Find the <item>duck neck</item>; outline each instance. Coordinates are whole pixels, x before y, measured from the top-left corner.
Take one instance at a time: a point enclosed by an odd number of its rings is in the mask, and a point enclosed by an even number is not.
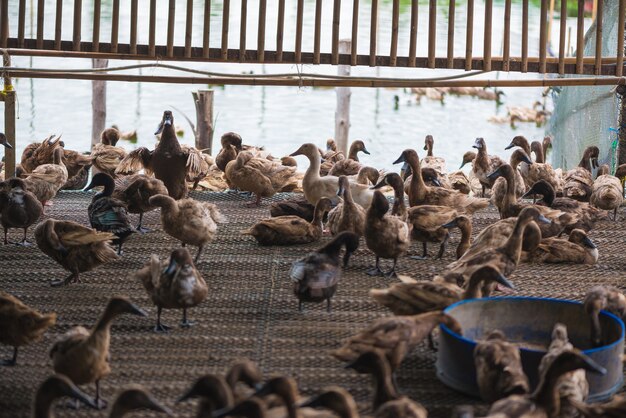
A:
[[[561,373],[549,367],[546,372],[542,377],[535,391],[531,396],[534,401],[547,412],[549,417],[553,417],[558,416],[560,409],[560,397],[559,392],[556,386],[563,373]]]
[[[530,219],[524,219],[518,218],[514,228],[510,236],[507,240],[503,247],[506,254],[517,262],[519,261],[521,255],[522,245],[522,239],[524,230]]]
[[[111,324],[113,320],[118,314],[114,312],[107,308],[103,313],[95,325],[92,334],[99,332],[109,332]]]
[[[545,163],[545,159],[547,155],[548,148],[548,144],[546,143],[542,143],[542,153],[544,161]]]
[[[356,148],[355,144],[352,144],[349,150],[348,157],[348,159],[351,159],[355,161],[359,162],[358,155],[359,150]]]
[[[33,418],[54,418],[54,415],[51,410],[51,406],[54,400],[48,393],[42,393],[38,392],[35,400]]]
[[[407,212],[405,203],[404,198],[404,187],[402,182],[398,182],[398,184],[394,184],[393,189],[394,187],[394,201],[392,209],[392,214],[398,216],[404,216]]]
[[[542,191],[543,200],[547,206],[551,207],[554,201],[555,197],[555,193],[552,187],[547,187],[546,190]]]
[[[400,397],[392,381],[391,370],[388,365],[378,365],[378,370],[373,376],[374,379],[375,393],[373,401],[373,408],[375,412],[380,406],[389,401],[398,399]]]
[[[412,158],[408,162],[411,168],[413,174],[411,179],[409,193],[411,207],[412,206],[417,204],[416,200],[421,200],[424,198],[427,185],[425,184],[422,176],[420,163],[418,158]],[[412,194],[415,198],[410,198]]]
[[[317,151],[311,155],[307,155],[310,163],[309,167],[305,173],[304,180],[313,181],[317,180],[321,177],[319,173],[321,164],[321,157]]]
[[[517,201],[515,192],[516,188],[515,172],[511,173],[507,173],[504,177],[506,181],[506,193],[504,199],[504,206],[507,207],[514,204]]]
[[[579,163],[578,167],[584,168],[591,173],[592,169],[590,159],[587,153],[588,152],[585,152]]]
[[[530,155],[531,151],[531,149],[530,145],[526,139],[524,138],[521,142],[519,146],[524,150],[527,155]]]
[[[164,124],[161,134],[161,138],[157,148],[164,151],[175,153],[181,153],[181,147],[176,136],[176,133],[173,124]]]
[[[104,184],[104,188],[101,192],[97,193],[94,197],[94,200],[97,199],[104,197],[108,197],[112,196],[113,193],[115,188],[115,183],[112,181],[108,181]]]
[[[323,228],[323,222],[324,210],[321,209],[319,203],[315,208],[314,212],[314,216],[311,222],[311,225],[315,226],[321,229]]]
[[[482,290],[482,285],[483,281],[481,276],[473,275],[468,282],[467,287],[463,295],[463,299],[475,299],[483,297]]]
[[[538,146],[534,148],[535,156],[535,162],[540,163],[545,163],[545,153],[543,147],[544,146]]]
[[[471,245],[471,238],[472,228],[471,223],[460,228],[461,232],[461,239],[457,247],[457,259],[461,258],[469,248]]]
[[[345,204],[350,205],[350,206],[354,205],[354,202],[352,196],[350,185],[347,181],[344,187],[343,194],[344,205]]]
[[[432,143],[427,143],[427,157],[433,157],[433,147]]]

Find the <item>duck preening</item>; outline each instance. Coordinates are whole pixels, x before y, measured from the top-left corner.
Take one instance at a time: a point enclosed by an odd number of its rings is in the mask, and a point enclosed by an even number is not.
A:
[[[595,146],[588,146],[585,150],[578,166],[568,171],[564,177],[563,195],[572,199],[584,202],[588,202],[591,196],[593,189],[592,169],[598,167],[599,148]]]
[[[600,346],[606,343],[602,330],[599,317],[601,310],[605,310],[623,319],[626,317],[626,296],[617,288],[610,286],[594,286],[588,292],[584,300],[584,305],[586,313],[590,316],[591,322],[591,342],[594,347]]]

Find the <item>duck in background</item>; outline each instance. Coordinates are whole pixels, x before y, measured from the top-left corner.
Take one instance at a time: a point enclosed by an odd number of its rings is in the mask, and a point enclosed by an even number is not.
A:
[[[624,200],[624,194],[622,185],[619,179],[615,176],[609,174],[609,167],[605,164],[599,168],[597,177],[593,184],[590,199],[590,204],[595,207],[606,210],[613,211],[613,220],[617,222],[617,212]]]
[[[482,188],[482,197],[485,197],[485,191],[492,188],[496,178],[487,177],[506,162],[497,156],[490,156],[487,151],[487,147],[484,138],[477,138],[473,146],[478,150],[476,157],[473,161],[472,173],[477,177],[481,184]]]
[[[588,146],[585,150],[578,166],[566,173],[564,177],[563,193],[564,197],[568,197],[581,202],[588,202],[592,193],[593,187],[592,169],[598,167],[599,148],[595,146]]]
[[[568,263],[592,265],[597,263],[599,254],[597,247],[582,229],[575,229],[570,232],[568,240],[555,237],[543,238],[538,248],[530,255],[533,259],[548,263]]]
[[[423,150],[427,151],[427,155],[421,160],[420,165],[423,167],[432,168],[441,173],[447,173],[445,159],[441,157],[437,157],[433,155],[434,139],[432,135],[427,135],[425,138],[425,144]]]
[[[241,136],[234,132],[228,132],[223,134],[220,140],[222,148],[221,149],[215,158],[215,163],[221,171],[225,171],[227,164],[232,161],[236,158],[238,153],[242,150],[242,140]]]
[[[136,230],[143,234],[151,230],[142,226],[143,217],[144,213],[154,210],[157,207],[149,203],[149,199],[153,196],[159,195],[168,195],[167,189],[161,180],[141,174],[137,174],[126,176],[118,176],[115,180],[115,188],[113,192],[112,197],[120,200],[126,204],[129,213],[139,213],[139,221]]]
[[[34,194],[44,207],[51,199],[55,197],[57,193],[67,181],[68,177],[68,171],[63,162],[63,149],[59,147],[53,151],[53,163],[40,165],[28,174],[24,181],[28,190]]]
[[[598,347],[604,344],[602,330],[599,318],[600,311],[605,310],[623,319],[626,319],[626,296],[618,288],[610,286],[593,286],[587,293],[583,302],[586,313],[590,316],[591,322],[591,340],[593,347]]]
[[[92,171],[94,175],[101,172],[106,173],[114,179],[116,175],[115,172],[119,164],[128,155],[124,148],[118,147],[116,145],[120,138],[120,134],[118,130],[114,128],[106,128],[101,134],[101,141],[93,147],[91,154],[93,169]]]
[[[371,153],[366,148],[364,142],[361,140],[356,140],[351,144],[348,155],[348,158],[337,161],[332,167],[328,173],[328,175],[340,177],[342,175],[357,175],[362,166],[358,157],[358,153],[362,152],[369,155]]]
[[[521,198],[526,192],[526,187],[524,177],[523,177],[519,167],[520,163],[524,163],[527,169],[534,164],[533,163],[528,156],[522,149],[517,149],[511,154],[510,161],[510,165],[516,177],[515,182],[515,188],[514,190],[516,199]],[[497,178],[492,188],[491,201],[500,211],[502,211],[504,198],[507,192],[507,181],[503,178]]]
[[[359,205],[353,201],[350,187],[347,176],[339,176],[339,187],[337,193],[343,200],[328,213],[328,218],[327,227],[333,236],[344,231],[348,231],[356,234],[361,237],[364,233],[366,215],[366,211]]]
[[[16,244],[26,246],[32,245],[27,240],[27,231],[29,227],[39,220],[43,212],[43,206],[34,194],[28,191],[25,180],[17,178],[12,178],[4,182],[0,183],[0,221],[4,230],[4,245],[8,245],[7,233],[10,228],[22,228],[24,233],[22,241]]]

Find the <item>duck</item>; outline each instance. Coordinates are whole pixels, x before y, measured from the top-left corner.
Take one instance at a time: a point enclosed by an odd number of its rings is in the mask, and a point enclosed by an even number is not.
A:
[[[350,187],[348,179],[345,175],[339,177],[337,196],[342,197],[342,202],[329,211],[328,216],[327,227],[333,236],[346,230],[359,236],[363,236],[364,232],[366,213],[365,209],[353,201]]]
[[[597,160],[599,155],[599,149],[595,146],[588,146],[585,150],[578,166],[567,172],[563,179],[563,193],[564,197],[568,197],[583,202],[588,202],[592,193],[593,189],[592,169],[598,166]]]
[[[91,154],[91,158],[93,167],[92,171],[94,175],[101,172],[106,173],[114,179],[116,175],[115,171],[120,163],[127,155],[127,153],[124,148],[118,147],[116,145],[119,139],[120,135],[119,131],[114,128],[106,128],[101,134],[101,138],[100,143],[94,145]]]
[[[351,182],[353,182],[364,185],[372,185],[377,183],[380,177],[381,172],[375,168],[370,166],[362,166],[356,175],[346,176]]]
[[[337,145],[335,139],[329,138],[326,143],[326,151],[321,150],[323,149],[318,149],[322,160],[320,167],[320,176],[326,176],[332,168],[336,162],[343,160],[346,158],[343,152],[338,150]]]
[[[163,413],[170,417],[174,416],[172,411],[160,403],[147,389],[140,385],[135,385],[126,386],[116,397],[111,407],[109,418],[121,418],[131,412],[137,410],[149,410]]]
[[[4,245],[8,244],[7,234],[10,228],[19,228],[23,229],[23,240],[17,245],[28,246],[32,245],[27,240],[27,232],[29,227],[39,220],[43,212],[43,206],[34,194],[28,191],[25,181],[19,178],[11,178],[5,182],[6,186],[0,188],[0,221],[4,230]]]
[[[181,144],[181,150],[190,156],[188,161],[192,162],[187,164],[186,182],[192,183],[191,190],[196,190],[200,182],[206,179],[211,173],[211,168],[214,164],[214,160],[212,156],[194,147],[185,144]]]
[[[555,191],[562,194],[563,184],[563,179],[551,165],[545,162],[544,149],[543,144],[538,141],[533,141],[530,145],[530,149],[535,155],[535,161],[531,166],[523,164],[520,166],[521,172],[527,188],[531,188],[533,184],[541,180],[546,181],[551,184]],[[526,143],[527,145],[527,140],[523,137],[522,137]]]
[[[73,150],[66,149],[63,141],[59,139],[58,144],[63,151],[62,161],[68,172],[68,178],[61,188],[63,190],[80,190],[84,188],[87,183],[89,175],[89,171],[92,165],[91,157],[89,153],[83,154]]]
[[[499,400],[491,405],[487,416],[495,418],[504,416],[512,418],[533,416],[539,418],[549,418],[558,416],[560,412],[560,398],[558,394],[558,380],[564,374],[574,370],[581,369],[602,375],[606,374],[606,370],[580,351],[575,349],[564,350],[555,357],[545,369],[536,388],[533,393],[524,395],[513,395]]]
[[[103,186],[104,190],[96,194],[88,207],[88,215],[91,227],[101,232],[108,232],[112,233],[117,237],[111,243],[118,246],[117,254],[121,256],[123,244],[131,234],[135,232],[131,225],[126,204],[122,201],[112,197],[115,187],[115,181],[110,175],[104,172],[99,172],[93,176],[90,183],[84,190],[89,190],[99,186]]]
[[[357,405],[352,396],[347,390],[337,386],[331,386],[324,388],[322,392],[299,404],[299,408],[323,408],[332,412],[341,418],[359,418],[359,415]]]
[[[303,311],[303,302],[327,302],[327,312],[331,311],[331,299],[335,294],[341,275],[341,268],[339,256],[343,246],[346,250],[343,259],[343,268],[347,266],[350,257],[359,247],[359,235],[349,231],[344,231],[335,236],[332,240],[316,251],[293,263],[290,272],[290,277],[293,283],[295,296],[299,301],[299,310]]]
[[[410,166],[414,174],[411,181],[411,185],[408,193],[410,206],[425,205],[430,205],[449,206],[462,212],[470,214],[475,212],[488,206],[489,200],[485,199],[470,197],[454,190],[436,187],[435,188],[426,186],[421,175],[419,158],[416,152],[410,149],[406,149],[394,163],[407,162]]]
[[[626,296],[617,288],[610,286],[593,286],[587,293],[583,302],[586,313],[590,316],[591,322],[591,341],[593,346],[596,347],[603,345],[604,339],[600,323],[599,314],[601,310],[605,310],[623,319],[626,317]]]
[[[215,163],[220,170],[225,172],[226,167],[229,162],[235,160],[238,154],[242,149],[242,139],[240,135],[234,132],[228,132],[223,134],[220,139],[222,148],[221,149],[215,158]]]
[[[391,186],[394,191],[394,202],[391,210],[391,214],[406,222],[408,218],[408,213],[405,202],[404,195],[404,183],[398,173],[387,173],[381,180],[372,187],[372,189],[379,189],[386,185]]]
[[[268,414],[266,403],[262,399],[255,397],[243,400],[232,407],[223,409],[214,413],[212,417],[215,418],[219,418],[228,416],[252,418],[266,418]]]
[[[610,401],[603,403],[597,403],[589,404],[582,402],[570,398],[570,403],[582,416],[590,418],[620,418],[624,415],[624,411],[626,407],[626,396],[620,395],[615,395]]]
[[[583,403],[589,394],[589,384],[586,377],[586,372],[582,368],[562,375],[557,384],[558,395],[560,398],[560,409],[559,418],[576,418],[581,416],[578,411],[573,402]],[[568,338],[567,327],[561,323],[556,323],[553,328],[550,345],[548,347],[547,353],[542,358],[537,371],[541,375],[555,357],[564,350],[574,349],[574,347]]]
[[[357,359],[345,366],[345,368],[352,369],[361,374],[367,374],[371,375],[374,381],[374,393],[372,409],[376,418],[388,417],[409,418],[426,418],[428,414],[425,408],[420,404],[406,397],[399,394],[393,380],[391,368],[384,354],[379,351],[371,350],[359,355]]]
[[[154,332],[167,332],[170,327],[161,323],[161,315],[162,309],[183,309],[181,328],[189,328],[194,324],[187,319],[187,310],[200,304],[208,297],[208,287],[200,272],[196,267],[189,252],[186,248],[179,248],[172,251],[168,260],[161,261],[158,256],[153,254],[145,266],[135,273],[135,278],[142,283],[151,300],[157,307],[157,321]]]
[[[614,175],[619,179],[622,185],[622,189],[624,188],[624,184],[626,180],[626,164],[622,164],[617,167]]]
[[[142,223],[144,213],[151,211],[157,208],[149,203],[149,199],[153,196],[160,195],[168,195],[167,189],[161,180],[141,174],[134,174],[136,175],[118,176],[115,180],[115,186],[112,197],[125,203],[129,213],[139,214],[139,221],[136,230],[141,233],[145,233],[151,231],[147,228],[143,227]]]
[[[512,232],[504,244],[494,248],[487,248],[466,258],[465,256],[445,268],[439,275],[435,276],[435,281],[444,281],[462,286],[466,283],[475,271],[488,264],[499,271],[505,277],[511,275],[516,268],[521,256],[523,237],[524,231],[529,223],[533,221],[544,223],[552,222],[546,218],[534,207],[526,207],[520,212]]]
[[[519,168],[520,163],[524,162],[530,167],[533,163],[525,152],[521,149],[517,149],[511,154],[510,161],[510,165],[516,177],[514,193],[517,199],[521,198],[526,192],[526,187],[524,179]],[[506,194],[507,184],[505,178],[498,178],[493,184],[491,196],[491,202],[500,209],[503,205],[502,203]]]
[[[280,216],[260,221],[242,232],[243,235],[252,235],[260,245],[282,245],[303,244],[317,241],[321,238],[323,229],[322,220],[324,216],[331,208],[331,201],[326,198],[322,198],[316,203],[314,217],[311,222],[307,222],[303,219],[297,216]]]
[[[568,239],[553,237],[543,239],[533,254],[533,258],[546,263],[568,263],[592,265],[597,263],[598,257],[598,248],[582,229],[575,229],[570,232]]]
[[[193,384],[182,396],[177,399],[176,403],[180,403],[190,399],[199,398],[200,400],[197,408],[197,412],[196,416],[200,418],[207,417],[211,417],[213,412],[227,408],[231,408],[234,404],[233,395],[231,388],[227,383],[224,377],[212,374],[208,374],[197,379]]]
[[[358,153],[362,152],[369,155],[371,153],[366,148],[364,142],[361,140],[355,140],[350,146],[347,158],[336,162],[329,171],[328,175],[334,176],[349,175],[356,175],[362,166],[358,157]]]
[[[461,238],[457,247],[456,252],[456,256],[457,260],[461,258],[467,252],[471,245],[472,226],[472,222],[470,218],[464,215],[461,215],[444,225],[442,226],[448,229],[456,227],[461,231]]]
[[[66,182],[68,178],[68,171],[65,166],[62,159],[63,153],[63,149],[59,147],[55,149],[53,163],[40,165],[36,167],[33,171],[28,174],[24,181],[28,190],[34,194],[44,207],[48,201],[52,199]]]
[[[401,283],[394,284],[386,289],[371,289],[369,294],[378,304],[387,307],[395,315],[413,315],[442,310],[461,300],[477,299],[487,295],[482,294],[484,286],[493,283],[498,283],[510,289],[515,289],[514,285],[493,265],[485,265],[472,273],[465,290],[453,283],[439,282],[406,280]]]
[[[114,234],[107,232],[100,232],[71,221],[64,221],[50,218],[39,223],[36,227],[34,233],[37,245],[42,252],[54,260],[71,273],[65,280],[53,280],[49,283],[52,287],[67,285],[73,282],[80,282],[79,274],[93,269],[105,263],[115,261],[118,257],[115,250],[110,246],[110,242],[116,238]]]
[[[199,247],[194,261],[196,264],[199,262],[204,246],[215,239],[217,232],[217,224],[226,221],[215,204],[206,202],[202,202],[189,198],[177,200],[167,195],[159,194],[149,198],[149,204],[161,208],[161,223],[165,232],[174,238],[180,240],[183,246],[187,244]]]
[[[231,184],[241,190],[251,192],[256,195],[256,201],[248,203],[248,206],[259,206],[261,201],[262,197],[270,197],[281,191],[290,191],[297,187],[297,182],[294,178],[296,167],[283,166],[281,163],[253,157],[252,153],[246,151],[242,151],[237,155],[236,159],[228,163],[225,170],[225,175]]]
[[[477,138],[472,148],[476,148],[478,151],[474,160],[473,161],[473,165],[472,172],[480,182],[482,187],[482,197],[485,197],[485,190],[492,188],[496,178],[488,178],[488,175],[494,172],[494,171],[506,162],[500,158],[501,157],[488,155],[487,148],[484,138]]]
[[[485,193],[482,197],[488,197],[487,190],[483,191],[482,184],[479,180],[474,173],[473,168],[466,176],[468,180],[469,184],[470,192],[472,195],[477,196],[480,194]],[[463,154],[461,165],[459,169],[460,173],[461,171],[466,164],[471,163],[476,159],[477,153],[472,151],[468,151]]]
[[[63,397],[69,397],[90,407],[96,409],[97,406],[91,398],[74,385],[70,379],[60,374],[55,374],[45,379],[38,387],[34,397],[33,408],[33,416],[36,418],[54,418],[53,405],[56,400]]]
[[[617,222],[617,212],[624,200],[624,189],[619,179],[615,176],[609,174],[609,169],[608,165],[602,165],[598,171],[598,175],[592,186],[592,192],[590,198],[590,204],[595,207],[605,210],[613,211],[613,220]]]
[[[6,292],[0,291],[0,330],[0,343],[6,345],[13,346],[13,358],[5,360],[0,360],[0,365],[7,366],[14,366],[17,361],[18,351],[19,347],[35,342],[40,341],[47,330],[55,325],[57,316],[56,313],[43,314],[25,304],[17,298]]]
[[[319,413],[315,410],[301,407],[301,400],[296,381],[292,378],[287,376],[277,376],[270,379],[257,390],[253,395],[264,400],[267,407],[267,416],[276,417],[301,418],[299,417],[316,418],[330,418],[329,414]],[[275,405],[268,403],[267,396],[275,396],[280,403]]]
[[[21,157],[20,166],[26,173],[30,173],[36,168],[41,165],[53,162],[54,156],[54,152],[60,145],[61,136],[57,137],[56,134],[52,134],[42,140],[41,143],[32,143],[27,145],[24,150]]]
[[[225,375],[225,379],[227,384],[230,388],[235,402],[239,402],[250,397],[255,391],[261,388],[263,379],[263,376],[261,371],[256,363],[248,359],[237,359],[229,368]]]
[[[384,353],[392,371],[397,370],[406,356],[414,350],[435,328],[441,324],[445,325],[457,334],[462,335],[461,327],[457,320],[441,311],[433,311],[410,316],[393,316],[376,319],[371,325],[352,336],[344,340],[341,347],[331,352],[332,357],[344,362],[353,362],[362,354],[374,350]]]
[[[446,173],[447,171],[445,161],[445,159],[441,157],[435,157],[433,154],[434,139],[432,135],[426,135],[425,140],[424,150],[427,151],[427,155],[421,160],[420,165],[423,167],[427,167],[432,168],[441,173]]]
[[[64,334],[55,342],[50,351],[54,371],[70,378],[74,384],[79,385],[95,383],[96,388],[95,403],[99,409],[106,407],[106,402],[100,397],[100,380],[106,377],[110,372],[109,360],[110,356],[109,348],[110,344],[111,324],[116,317],[123,314],[128,314],[145,317],[148,315],[126,297],[116,296],[109,300],[104,311],[92,329],[88,330],[81,326],[72,328]]]
[[[470,182],[470,180],[466,174],[460,170],[458,170],[447,174],[447,176],[450,183],[451,188],[458,191],[463,194],[468,195],[472,192],[472,188]]]
[[[499,330],[493,330],[476,343],[473,354],[476,371],[476,379],[481,397],[486,402],[493,403],[500,399],[513,395],[526,395],[530,390],[528,378],[523,371],[519,347],[511,342],[507,341],[505,335]]]
[[[375,267],[367,272],[368,275],[384,275],[388,277],[396,277],[395,271],[398,258],[406,253],[410,245],[409,229],[408,224],[397,217],[391,215],[387,215],[389,208],[389,203],[380,191],[375,190],[373,200],[371,205],[367,211],[364,235],[367,247],[375,254],[376,258]],[[389,258],[393,259],[393,266],[389,272],[385,273],[380,269],[380,258]]]
[[[459,216],[458,211],[448,206],[428,205],[419,205],[408,209],[408,216],[407,221],[410,227],[411,239],[422,243],[423,247],[422,257],[414,256],[410,258],[423,259],[428,258],[427,242],[441,243],[439,251],[436,257],[438,259],[442,258],[445,251],[446,244],[450,237],[449,228],[443,226],[452,221]]]
[[[121,161],[116,170],[116,174],[125,174],[137,172],[137,168],[142,166],[149,172],[153,172],[155,177],[163,182],[168,191],[169,196],[177,200],[185,198],[187,194],[186,178],[188,174],[194,177],[200,174],[194,171],[189,172],[188,167],[200,167],[201,162],[197,161],[198,155],[189,151],[185,152],[178,141],[174,127],[174,119],[171,111],[165,110],[162,119],[155,135],[162,135],[160,140],[152,152],[143,146],[131,152]]]
[[[128,140],[126,141],[136,142],[138,137],[136,129],[127,131],[122,131],[117,124],[112,124],[111,127],[112,128],[118,131],[118,133],[119,139]]]
[[[295,199],[290,199],[272,203],[270,207],[270,217],[289,216],[297,216],[311,223],[314,217],[315,205],[310,204],[305,198],[299,198]]]

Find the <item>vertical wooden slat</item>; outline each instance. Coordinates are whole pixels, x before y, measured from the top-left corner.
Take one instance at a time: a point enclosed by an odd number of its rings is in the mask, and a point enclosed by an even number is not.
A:
[[[99,52],[100,23],[101,7],[101,0],[94,0],[93,19],[92,47],[92,52]]]
[[[370,35],[370,50],[369,65],[373,67],[376,66],[377,40],[377,34],[378,12],[378,0],[372,0],[371,5],[371,12]]]
[[[428,46],[428,68],[435,68],[436,40],[436,24],[437,0],[429,0],[429,23]]]
[[[316,0],[315,13],[315,18],[314,41],[314,51],[313,64],[320,64],[320,57],[321,35],[321,29],[322,7],[322,0]]]
[[[510,59],[510,37],[511,15],[511,0],[505,0],[504,25],[503,53],[503,71],[509,71]]]
[[[26,0],[19,0],[18,21],[18,47],[23,47],[24,43],[25,27],[25,12]]]
[[[545,73],[546,69],[547,40],[547,20],[548,4],[548,0],[541,0],[540,17],[540,25],[539,48],[539,73]]]
[[[239,50],[240,54],[239,58],[241,62],[245,61],[246,42],[247,32],[247,0],[242,0],[241,7],[240,31],[240,46]]]
[[[175,10],[176,0],[169,0],[168,14],[167,37],[167,46],[166,53],[168,57],[172,57],[173,55],[174,40],[175,22]]]
[[[224,0],[223,3],[222,26],[221,45],[221,59],[226,60],[228,56],[228,40],[229,22],[229,18],[230,0]]]
[[[399,23],[399,0],[393,0],[392,17],[392,31],[391,35],[390,56],[390,66],[396,66],[397,58],[398,35]]]
[[[149,23],[149,56],[156,56],[155,42],[156,22],[156,0],[150,0]]]
[[[63,14],[63,0],[57,0],[56,4],[55,23],[55,39],[54,48],[59,51],[61,48],[62,24]]]
[[[296,25],[295,53],[295,62],[300,64],[301,60],[302,36],[303,26],[304,1],[305,0],[298,0],[297,6]]]
[[[9,36],[9,27],[8,4],[8,0],[4,0],[0,2],[0,24],[1,28],[0,39],[0,47],[5,48],[7,44]]]
[[[558,68],[559,74],[564,74],[565,64],[565,55],[566,35],[567,13],[567,0],[561,0],[560,21],[560,26],[559,49],[559,64]]]
[[[602,50],[603,22],[603,0],[597,0],[596,25],[596,34],[595,57],[595,75],[601,75],[602,57]]]
[[[484,36],[483,59],[483,71],[491,71],[491,50],[492,28],[493,1],[494,0],[485,0]]]
[[[80,51],[81,33],[82,4],[82,0],[75,0],[74,4],[73,27],[73,51]]]
[[[584,8],[585,0],[578,0],[577,30],[576,57],[576,74],[582,74],[583,70],[584,43]]]
[[[285,0],[279,0],[278,13],[277,24],[276,47],[276,62],[282,62],[283,58],[283,51],[284,29],[285,3]]]
[[[259,9],[258,30],[257,57],[260,62],[264,62],[265,46],[265,38],[266,16],[266,8],[267,0],[260,0]]]
[[[616,54],[617,58],[616,65],[616,76],[620,78],[623,74],[624,52],[624,38],[626,11],[626,0],[618,0],[620,1],[619,5],[617,35],[617,39],[618,41]]]
[[[130,54],[137,54],[137,37],[138,15],[138,0],[131,0],[131,20],[130,25],[131,23],[130,32]]]
[[[4,130],[8,143],[13,147],[10,148],[5,148],[5,175],[7,178],[15,175],[16,159],[16,93],[13,89],[4,93],[4,121],[5,125]],[[2,29],[8,33],[8,24]],[[8,3],[8,1],[2,1],[3,5]],[[3,16],[7,15],[7,21],[8,19],[8,13],[3,13]],[[9,88],[5,85],[5,91]]]
[[[521,71],[525,73],[528,67],[528,45],[529,31],[528,27],[529,11],[529,0],[523,0],[522,5],[522,54]]]
[[[448,36],[447,43],[448,41],[447,50],[447,68],[453,68],[454,49],[455,19],[455,6],[456,0],[450,0],[449,4],[448,19]]]
[[[354,0],[353,3],[352,24],[351,45],[351,65],[355,66],[357,63],[357,49],[358,33],[359,11],[359,0]]]
[[[467,5],[467,14],[466,37],[466,43],[465,66],[465,70],[468,71],[472,69],[473,45],[473,26],[474,4],[474,0],[468,0]]]
[[[203,34],[203,58],[209,58],[210,46],[210,34],[211,12],[211,0],[204,0],[204,11]]]
[[[410,29],[409,52],[409,58],[408,65],[412,67],[416,66],[416,55],[417,43],[418,21],[418,8],[419,0],[412,0],[411,7],[411,25]]]
[[[119,14],[120,0],[113,0],[112,12],[111,41],[111,52],[116,53],[118,49],[119,25]]]
[[[341,0],[334,0],[333,15],[332,37],[331,56],[331,64],[336,65],[338,64],[339,35],[340,17],[341,4]]]
[[[44,5],[45,7],[44,0],[38,0],[37,11],[37,22],[36,47],[39,49],[43,48],[44,21],[45,14]],[[3,0],[6,1],[8,4],[8,0]]]
[[[185,57],[191,57],[192,31],[193,33],[193,0],[187,0],[186,15],[185,40]]]

